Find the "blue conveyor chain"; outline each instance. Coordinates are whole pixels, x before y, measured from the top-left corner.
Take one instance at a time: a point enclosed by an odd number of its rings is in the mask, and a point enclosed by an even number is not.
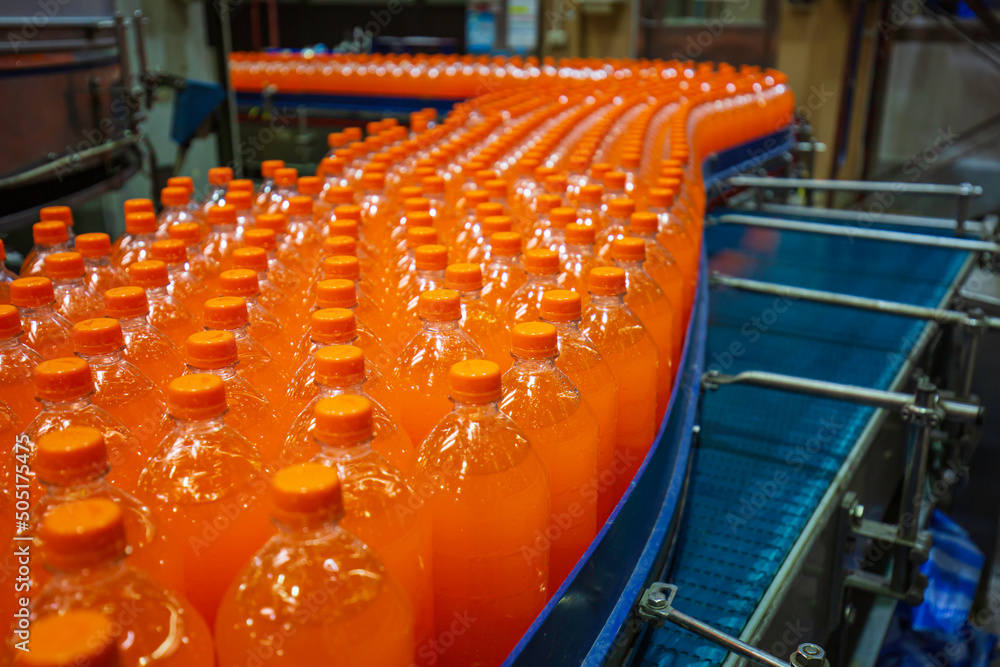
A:
[[[872,414],[872,408],[738,385],[705,394],[702,404],[701,439],[697,449],[673,568],[666,580],[679,586],[678,605],[685,613],[738,637]],[[706,369],[732,374],[745,370],[761,370],[884,389],[889,386],[926,324],[905,318],[727,290],[713,290],[710,297]],[[938,306],[963,265],[966,254],[946,250],[722,225],[707,231],[709,270],[764,281],[930,306]],[[725,661],[726,651],[670,624],[651,633],[642,656],[633,663],[646,666],[717,665]]]

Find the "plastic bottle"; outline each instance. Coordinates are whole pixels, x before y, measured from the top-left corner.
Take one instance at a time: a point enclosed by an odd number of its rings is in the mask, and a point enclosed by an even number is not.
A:
[[[34,246],[25,257],[22,263],[20,273],[21,277],[25,277],[45,275],[44,262],[46,257],[50,254],[73,250],[70,245],[66,225],[59,221],[36,222],[32,227],[32,233]]]
[[[54,221],[58,221],[66,224],[67,234],[70,242],[73,243],[75,239],[74,228],[74,220],[72,210],[67,206],[48,206],[42,207],[39,211],[39,220],[43,222]]]
[[[194,182],[193,178],[189,176],[175,176],[167,178],[166,187],[175,188],[179,188],[185,191],[187,196],[186,204],[183,206],[183,210],[200,224],[204,224],[205,218],[200,203],[196,200]],[[164,238],[162,232],[159,237]],[[167,205],[161,200],[161,204]]]
[[[128,281],[125,272],[118,267],[112,266],[110,261],[111,245],[109,236],[104,233],[85,233],[77,236],[75,240],[75,251],[82,255],[85,268],[85,283],[96,295],[102,295],[106,290],[127,285]]]
[[[116,642],[113,622],[100,611],[82,609],[42,616],[32,621],[31,646],[29,651],[13,650],[12,664],[18,667],[75,667],[82,664],[91,667],[123,667],[120,651]]]
[[[274,177],[275,190],[272,194],[267,206],[267,213],[274,213],[280,212],[288,215],[288,203],[290,199],[298,194],[296,187],[298,176],[297,169],[286,167],[274,170]]]
[[[289,337],[294,335],[292,330],[297,328],[298,313],[284,291],[275,285],[269,278],[267,250],[259,247],[245,247],[236,249],[233,254],[234,269],[246,269],[256,273],[259,292],[257,299],[261,306],[271,312],[289,331]]]
[[[271,493],[273,520],[279,530],[242,568],[224,596],[215,627],[219,667],[234,667],[245,664],[247,656],[269,655],[268,664],[274,667],[317,667],[339,663],[382,667],[409,666],[414,658],[413,612],[404,594],[369,548],[338,525],[344,514],[341,486],[336,470],[313,462],[284,468],[274,478]]]
[[[256,271],[246,269],[234,269],[220,274],[220,295],[242,297],[246,303],[250,320],[248,331],[258,342],[266,348],[282,367],[288,367],[295,362],[295,353],[292,332],[286,330],[280,319],[260,302],[261,293]]]
[[[246,231],[256,226],[256,217],[253,211],[253,206],[252,193],[248,191],[231,191],[226,194],[225,203],[233,206],[236,210],[236,228],[233,235],[238,245],[243,242]]]
[[[419,297],[418,313],[422,327],[402,349],[399,354],[391,383],[397,394],[399,408],[398,417],[411,439],[418,447],[437,422],[449,412],[447,393],[448,369],[458,361],[483,358],[483,350],[459,327],[462,314],[459,294],[452,290],[440,289],[425,292]]]
[[[32,373],[35,366],[45,360],[43,356],[26,345],[23,339],[22,324],[17,308],[10,305],[0,305],[0,394],[17,416],[21,426],[30,422],[40,409],[34,398],[32,379]]]
[[[525,230],[525,249],[529,250],[539,247],[551,248],[552,244],[547,237],[551,235],[551,212],[561,206],[561,197],[555,194],[543,193],[535,197],[532,209],[528,211],[527,218],[524,224]],[[575,222],[575,209],[571,209],[574,215],[574,219],[566,222]],[[565,229],[565,223],[560,228]]]
[[[172,224],[191,222],[199,224],[203,238],[208,231],[207,226],[200,217],[196,216],[191,206],[191,193],[185,187],[165,187],[161,191],[161,201],[162,209],[157,219],[157,225],[156,234],[157,238],[168,238],[167,230]]]
[[[620,498],[636,473],[655,437],[658,427],[656,419],[659,358],[656,343],[638,317],[624,303],[627,281],[626,272],[617,267],[599,267],[591,271],[588,287],[591,298],[583,314],[581,330],[589,338],[613,371],[618,384],[618,398],[616,458],[622,473],[615,476],[614,483],[615,498]]]
[[[261,213],[257,215],[256,222],[258,228],[270,229],[274,232],[276,239],[276,257],[302,281],[307,281],[311,273],[311,267],[297,254],[296,249],[289,239],[287,234],[288,218],[284,213]]]
[[[565,289],[574,290],[582,294],[586,303],[588,296],[586,289],[588,277],[591,269],[608,264],[594,253],[594,244],[596,232],[595,227],[577,223],[572,223],[567,225],[565,233],[566,244],[560,257],[563,266],[562,285]]]
[[[172,380],[167,391],[169,413],[174,421],[174,430],[153,449],[139,483],[140,497],[148,500],[161,519],[164,533],[180,546],[185,581],[184,594],[211,626],[223,595],[233,577],[271,533],[263,498],[268,484],[263,465],[254,446],[224,421],[227,406],[225,384],[217,375],[195,373]]]
[[[371,360],[382,371],[390,370],[392,364],[392,360],[383,348],[381,340],[373,331],[357,314],[357,291],[356,286],[352,281],[344,279],[331,279],[318,282],[316,293],[316,309],[320,310],[332,308],[348,309],[355,313],[355,331],[357,339],[355,344],[363,350],[367,359]],[[308,353],[311,343],[307,335],[300,340],[297,350],[299,357],[303,359]]]
[[[527,280],[527,275],[521,259],[522,240],[520,234],[513,232],[500,232],[490,237],[491,258],[484,271],[482,297],[496,312],[501,313],[512,296]]]
[[[104,308],[101,296],[91,290],[85,281],[85,270],[83,258],[78,252],[62,252],[48,254],[45,259],[45,272],[52,281],[55,299],[55,310],[68,320],[73,323],[103,315]]]
[[[70,426],[89,426],[100,430],[104,436],[112,469],[108,479],[114,484],[128,491],[135,489],[135,482],[146,460],[151,443],[142,442],[120,421],[92,403],[91,396],[94,390],[94,384],[90,368],[85,360],[75,357],[66,357],[42,362],[34,368],[33,377],[35,395],[41,406],[41,411],[25,428],[22,434],[27,437],[29,449],[33,456],[38,439],[47,433],[60,431]]]
[[[690,306],[693,302],[699,267],[699,243],[683,225],[679,217],[670,212],[674,199],[673,190],[652,188],[648,192],[649,212],[657,215],[658,225],[656,239],[667,251],[675,261],[685,278],[687,307],[684,316],[689,316]]]
[[[152,249],[152,258],[165,264],[167,268],[169,283],[167,287],[168,293],[183,304],[192,314],[196,321],[202,321],[204,301],[212,296],[207,284],[196,276],[188,269],[187,256],[187,250],[183,241],[176,239],[168,239],[154,242]]]
[[[596,416],[599,424],[597,459],[597,486],[593,490],[597,495],[597,525],[603,524],[610,515],[618,499],[613,489],[617,431],[618,387],[613,370],[601,356],[594,344],[579,328],[582,316],[582,299],[579,293],[567,290],[554,290],[544,293],[540,307],[540,319],[553,325],[557,330],[559,354],[555,363],[575,385]]]
[[[417,319],[420,295],[427,291],[445,288],[445,272],[448,262],[448,249],[441,245],[421,245],[414,250],[414,273],[409,275],[413,278],[401,285],[397,297],[398,301],[395,315],[390,319],[408,335],[412,335],[419,327]]]
[[[469,252],[463,263],[488,263],[491,257],[491,243],[490,239],[493,233],[512,232],[512,220],[510,216],[504,215],[498,216],[490,216],[484,219],[481,224],[482,236],[476,240],[474,247]]]
[[[351,256],[336,256],[326,258],[322,263],[323,279],[347,279],[355,283],[358,306],[356,310],[357,316],[382,338],[387,329],[385,318],[382,307],[362,280],[360,264],[358,258]],[[383,338],[384,343],[390,342]]]
[[[277,236],[272,229],[256,228],[245,231],[243,242],[248,247],[258,247],[263,249],[267,252],[268,264],[267,272],[268,279],[290,299],[293,305],[301,305],[298,296],[302,291],[302,282],[295,272],[285,265],[277,256]]]
[[[210,225],[210,230],[202,246],[204,254],[218,265],[220,272],[233,268],[232,254],[239,245],[237,238],[237,212],[235,206],[231,204],[226,204],[221,206],[213,206],[208,209],[207,219]]]
[[[497,312],[487,304],[481,295],[483,284],[482,270],[479,264],[464,263],[448,265],[446,272],[445,287],[460,293],[462,313],[460,326],[484,352],[486,358],[498,364],[502,371],[510,367],[510,333],[506,325]]]
[[[129,563],[171,590],[180,590],[183,585],[183,573],[179,559],[179,546],[169,541],[160,529],[158,517],[138,499],[119,488],[108,483],[106,479],[109,470],[108,453],[103,434],[93,427],[70,427],[59,431],[51,432],[39,438],[33,466],[37,478],[45,493],[32,508],[30,517],[31,531],[36,534],[45,516],[59,505],[72,501],[102,498],[115,502],[123,512],[126,540],[129,546]],[[34,584],[36,588],[50,577],[42,571]]]
[[[434,528],[434,609],[438,637],[461,615],[477,619],[460,634],[454,633],[454,643],[437,658],[439,667],[501,664],[548,600],[549,552],[536,543],[549,524],[549,481],[545,465],[520,428],[499,409],[501,378],[498,365],[485,359],[455,363],[448,371],[450,397],[455,406],[436,424],[420,447],[414,485],[425,493]]]
[[[503,377],[504,396],[499,406],[524,432],[549,471],[550,491],[550,510],[549,531],[543,535],[550,543],[550,583],[553,590],[562,582],[587,548],[597,531],[598,469],[599,424],[596,416],[572,382],[554,363],[558,353],[557,331],[553,325],[542,322],[527,322],[516,325],[511,332],[511,353],[515,362]]]
[[[19,277],[9,269],[8,269],[4,263],[6,260],[6,250],[2,240],[0,240],[0,305],[10,305],[10,284]]]
[[[208,169],[208,180],[209,188],[205,196],[200,203],[200,207],[202,214],[207,216],[212,207],[227,203],[227,189],[229,184],[233,178],[233,170],[229,167],[214,167]]]
[[[610,255],[611,245],[614,240],[622,238],[628,234],[628,226],[629,218],[635,210],[635,201],[625,198],[615,198],[608,201],[607,212],[607,225],[597,232],[595,243],[595,251],[598,257],[607,262]]]
[[[526,242],[525,249],[546,248],[557,252],[562,256],[565,252],[565,231],[568,225],[576,222],[577,218],[576,209],[568,207],[553,207],[547,211],[544,220],[544,225],[535,226],[534,236]]]
[[[524,253],[524,261],[527,278],[526,282],[513,293],[501,311],[501,316],[509,326],[519,323],[537,320],[540,301],[545,291],[560,288],[559,277],[560,273],[559,256],[555,251],[547,249],[537,249]]]
[[[179,349],[168,336],[149,322],[149,305],[144,288],[130,286],[108,290],[104,295],[106,316],[118,320],[122,329],[125,345],[124,358],[149,376],[157,386],[163,388],[173,379],[181,375],[184,368],[183,357]]]
[[[657,418],[662,419],[672,389],[675,369],[674,360],[679,358],[683,342],[684,331],[681,325],[682,309],[669,298],[644,268],[645,258],[645,242],[641,239],[627,237],[613,241],[611,253],[616,266],[625,270],[627,278],[626,304],[641,320],[657,344],[659,353]],[[673,289],[671,295],[677,299],[682,299],[679,289]],[[681,287],[675,282],[674,288]]]
[[[450,258],[453,263],[464,262],[477,246],[484,234],[482,226],[485,219],[494,216],[501,216],[505,214],[503,205],[497,202],[487,201],[476,205],[474,219],[466,219],[458,231],[452,244]]]
[[[685,327],[691,309],[696,281],[692,282],[670,252],[658,240],[658,216],[649,210],[633,213],[630,219],[629,231],[632,236],[642,239],[645,243],[645,268],[677,308],[678,318]]]
[[[149,305],[149,320],[152,325],[166,334],[176,345],[180,345],[192,333],[198,330],[198,325],[192,312],[168,291],[170,283],[167,265],[158,259],[133,263],[128,269],[128,273],[131,285],[143,288]]]
[[[321,399],[314,405],[314,426],[312,437],[318,449],[313,461],[338,469],[343,489],[345,515],[341,525],[368,545],[406,595],[414,612],[414,637],[418,647],[429,647],[434,628],[433,602],[432,529],[430,515],[422,501],[408,484],[402,472],[374,451],[374,406],[368,398],[354,394],[343,394]],[[420,665],[429,662],[418,658]],[[404,506],[408,511],[397,511]]]
[[[306,195],[298,195],[289,198],[285,209],[288,216],[287,237],[290,244],[302,259],[306,265],[311,266],[318,261],[321,248],[319,238],[313,225],[313,199]]]
[[[274,407],[268,401],[261,390],[250,382],[248,378],[238,372],[239,353],[235,337],[230,331],[206,330],[188,336],[185,347],[186,375],[209,373],[218,376],[224,382],[228,409],[226,423],[255,445],[263,463],[267,466],[276,459],[280,451],[280,446],[284,439]]]
[[[179,240],[184,243],[186,250],[186,258],[187,270],[200,281],[204,283],[209,294],[217,293],[220,268],[218,263],[204,254],[200,240],[201,228],[195,223],[175,223],[168,228],[168,235],[170,239]]]
[[[53,284],[49,278],[41,276],[16,279],[11,284],[11,303],[18,309],[24,329],[23,343],[47,359],[72,355],[71,329],[73,324],[55,310],[55,294]]]
[[[165,666],[213,667],[213,651],[211,634],[205,620],[177,593],[165,588],[141,571],[133,568],[126,557],[127,537],[123,512],[118,504],[106,498],[93,498],[59,505],[46,515],[39,530],[46,565],[54,571],[53,579],[40,592],[33,605],[32,614],[36,617],[79,609],[100,609],[110,614],[128,633],[128,639],[118,644],[125,665],[161,664]]]
[[[111,265],[125,271],[133,263],[151,259],[151,248],[156,239],[157,224],[155,215],[150,212],[137,212],[125,215],[126,234],[120,239],[119,247],[112,253]],[[188,224],[197,224],[190,221]]]
[[[604,197],[604,190],[601,184],[589,184],[581,187],[579,192],[577,212],[578,218],[577,223],[592,227],[596,230],[602,230],[607,225],[607,219],[602,207],[602,201]]]
[[[276,188],[274,180],[275,170],[284,168],[285,164],[283,160],[264,160],[261,164],[261,171],[262,181],[255,194],[254,201],[254,209],[257,214],[265,213],[270,204],[272,197],[276,192]]]
[[[138,213],[147,213],[154,214],[155,221],[155,210],[152,200],[143,198],[135,198],[126,200],[123,205],[123,212],[126,222],[130,215]],[[130,241],[130,237],[126,228],[126,233],[119,236],[112,241],[112,263],[114,263],[114,259],[119,253],[122,245]]]

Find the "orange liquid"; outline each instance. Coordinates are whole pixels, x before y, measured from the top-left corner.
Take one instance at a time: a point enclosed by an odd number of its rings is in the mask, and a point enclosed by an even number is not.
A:
[[[110,355],[106,357],[89,356],[85,358],[90,363],[96,391],[91,397],[94,403],[122,422],[145,446],[147,451],[165,436],[170,427],[166,412],[165,397],[149,378],[116,355]],[[141,469],[134,473],[136,479]]]
[[[496,312],[501,313],[515,291],[526,282],[526,274],[520,263],[511,258],[503,258],[508,261],[500,261],[495,258],[484,270],[482,297]]]
[[[496,363],[500,366],[501,372],[505,372],[511,365],[512,361],[510,354],[510,332],[497,313],[481,298],[473,293],[465,293],[461,296],[463,316],[460,327],[478,344],[485,354],[485,358]]]
[[[188,336],[198,331],[199,329],[192,313],[179,301],[173,297],[168,295],[162,287],[146,290],[150,306],[149,319],[150,324],[160,330],[179,347],[183,346]]]
[[[657,422],[663,418],[672,391],[674,370],[673,364],[674,352],[674,341],[680,331],[679,322],[675,322],[672,305],[647,274],[637,276],[633,269],[629,269],[629,291],[625,298],[625,302],[639,318],[656,344],[658,352],[657,385]]]
[[[20,337],[0,341],[0,397],[10,407],[23,423],[29,422],[41,409],[39,404],[35,399],[32,381],[32,373],[36,365],[44,360],[40,354],[25,345],[19,344]]]
[[[125,343],[124,358],[149,376],[158,387],[165,388],[171,380],[181,375],[184,370],[184,362],[178,349],[168,337],[157,329],[153,328],[140,317],[121,321]]]
[[[71,323],[58,313],[50,306],[35,308],[23,308],[19,309],[23,327],[22,342],[46,359],[53,359],[61,357],[73,356],[73,347],[71,337]]]
[[[103,301],[100,295],[85,287],[82,278],[70,281],[57,281],[55,285],[55,308],[61,315],[74,324],[83,320],[102,317],[104,313]]]

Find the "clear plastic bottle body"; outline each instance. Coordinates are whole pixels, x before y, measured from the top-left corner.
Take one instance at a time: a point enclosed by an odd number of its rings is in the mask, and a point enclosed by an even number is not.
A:
[[[23,343],[47,359],[54,359],[60,357],[72,356],[73,350],[71,336],[72,324],[67,319],[57,312],[51,304],[30,308],[19,308],[23,329]]]
[[[73,249],[70,243],[43,244],[38,244],[32,247],[24,259],[21,266],[20,277],[41,276],[45,275],[44,265],[46,257],[52,254],[72,251]]]
[[[178,346],[183,345],[189,335],[196,332],[198,328],[192,312],[176,298],[169,293],[167,287],[146,287],[146,294],[149,305],[149,323],[164,333]]]
[[[484,352],[485,358],[498,364],[502,372],[509,368],[512,362],[509,352],[510,348],[510,331],[499,315],[481,296],[481,290],[461,292],[462,316],[460,326]]]
[[[152,260],[152,245],[157,239],[157,235],[153,233],[145,234],[127,234],[122,237],[120,246],[112,253],[110,261],[113,266],[124,272],[132,264],[142,261]]]
[[[495,311],[501,313],[513,294],[527,281],[527,275],[521,261],[515,256],[506,256],[494,255],[491,262],[484,268],[482,297]]]
[[[246,326],[228,330],[235,336],[239,362],[236,368],[238,374],[263,394],[274,411],[279,414],[287,399],[288,376],[275,361],[271,354],[250,334]]]
[[[125,345],[123,357],[150,377],[158,387],[164,387],[173,379],[181,375],[184,369],[184,362],[179,350],[172,340],[161,331],[149,323],[147,316],[142,315],[133,317],[120,319]]]
[[[128,278],[122,269],[113,265],[108,257],[84,257],[85,271],[85,283],[96,295],[103,295],[106,290],[128,285]]]
[[[55,298],[54,307],[60,314],[73,324],[88,319],[102,317],[104,313],[103,300],[99,293],[94,292],[85,281],[83,277],[53,280],[53,287]]]
[[[501,311],[501,318],[510,326],[524,322],[538,321],[539,316],[539,308],[542,296],[546,291],[560,289],[559,274],[542,275],[534,274],[527,274],[526,282],[513,292]]]
[[[586,287],[587,277],[592,269],[608,264],[598,257],[593,251],[593,247],[589,245],[582,245],[566,244],[564,252],[560,252],[560,262],[564,272],[560,275],[562,288],[576,291],[580,293],[585,302],[589,297]]]
[[[233,253],[240,245],[237,237],[239,224],[213,224],[202,245],[202,251],[209,259],[218,264],[220,272],[234,268],[233,259]]]
[[[30,422],[41,408],[34,398],[32,375],[35,366],[45,360],[38,352],[23,343],[23,333],[0,341],[0,396],[24,424]]]
[[[200,279],[188,269],[186,263],[167,264],[170,283],[167,288],[168,293],[188,309],[197,321],[202,321],[204,301],[214,296],[206,282]]]
[[[166,414],[166,401],[163,393],[146,374],[124,359],[121,350],[104,355],[78,355],[88,362],[93,377],[95,390],[91,398],[94,404],[118,419],[137,437],[143,442],[154,443],[164,437],[170,426]]]

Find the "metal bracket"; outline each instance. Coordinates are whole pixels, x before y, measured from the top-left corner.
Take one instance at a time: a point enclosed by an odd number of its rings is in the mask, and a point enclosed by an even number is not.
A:
[[[671,622],[745,659],[767,667],[830,667],[825,652],[820,646],[810,643],[801,644],[788,662],[746,643],[741,640],[676,610],[672,605],[678,590],[676,585],[656,581],[645,590],[637,605],[637,614],[640,619],[656,627],[663,627],[666,622]]]

